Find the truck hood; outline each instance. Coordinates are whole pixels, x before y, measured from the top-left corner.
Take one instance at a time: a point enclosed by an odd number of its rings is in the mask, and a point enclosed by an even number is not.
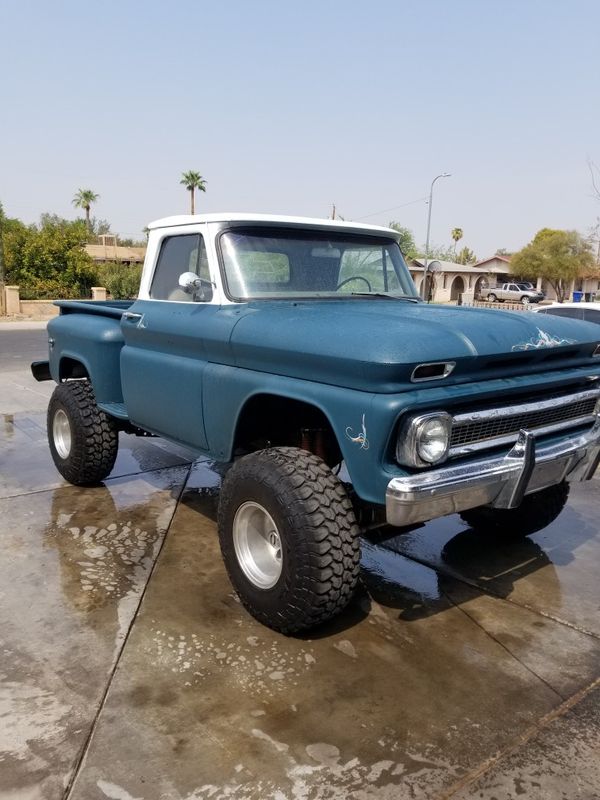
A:
[[[414,386],[410,379],[414,367],[422,363],[444,361],[457,362],[454,371],[444,382],[450,384],[469,380],[576,366],[590,362],[592,353],[600,338],[600,329],[595,324],[526,311],[514,312],[407,302],[384,299],[357,299],[329,301],[254,301],[246,306],[232,332],[231,344],[234,361],[240,367],[368,391],[395,392]]]

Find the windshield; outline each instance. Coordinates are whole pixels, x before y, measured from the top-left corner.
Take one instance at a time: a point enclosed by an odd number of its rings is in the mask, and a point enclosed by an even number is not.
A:
[[[236,229],[222,234],[220,244],[228,294],[234,299],[310,297],[343,298],[387,294],[397,297],[418,297],[417,293],[397,243],[392,239],[339,233],[280,229]]]

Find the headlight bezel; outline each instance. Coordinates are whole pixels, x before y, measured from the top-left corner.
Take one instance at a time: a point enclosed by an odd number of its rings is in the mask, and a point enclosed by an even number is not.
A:
[[[434,411],[410,416],[400,427],[396,447],[396,457],[398,462],[404,466],[421,468],[434,466],[447,460],[450,446],[453,418],[447,411]],[[421,439],[427,427],[433,421],[441,422],[446,434],[445,447],[437,458],[430,460],[424,457],[420,449]]]

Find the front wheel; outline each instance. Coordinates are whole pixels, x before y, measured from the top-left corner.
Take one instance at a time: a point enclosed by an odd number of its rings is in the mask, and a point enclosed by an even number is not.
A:
[[[566,504],[569,494],[569,485],[566,481],[525,496],[520,506],[514,509],[496,509],[488,507],[480,507],[465,511],[460,514],[461,518],[473,529],[486,533],[501,535],[507,538],[519,538],[529,535],[545,528],[557,518]]]
[[[118,448],[118,429],[114,420],[97,407],[92,387],[88,381],[78,380],[59,384],[54,390],[49,403],[47,418],[47,429],[51,455],[60,474],[69,482],[76,485],[95,485],[108,476],[112,470],[116,459]]]
[[[529,297],[527,296],[523,296],[521,299],[522,304],[527,305],[531,302]]]
[[[304,450],[289,446],[263,450],[239,459],[225,476],[221,490],[218,517],[219,538],[224,562],[231,581],[246,609],[260,622],[278,631],[288,634],[312,627],[331,619],[347,605],[357,584],[360,558],[359,531],[352,505],[342,484],[322,459]]]

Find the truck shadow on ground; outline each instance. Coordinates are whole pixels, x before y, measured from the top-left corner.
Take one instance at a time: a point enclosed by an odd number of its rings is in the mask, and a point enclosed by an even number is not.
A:
[[[544,569],[543,581],[545,610],[550,613],[561,608],[561,582],[556,567],[568,564],[574,559],[574,550],[596,535],[596,530],[570,505],[559,518],[536,538],[511,539],[498,535],[486,535],[467,528],[454,532],[462,523],[455,516],[405,530],[385,527],[362,538],[362,550],[360,584],[350,604],[342,614],[310,633],[310,638],[324,638],[354,627],[372,612],[374,603],[397,612],[398,621],[409,622],[432,616],[479,595],[509,598],[518,582]],[[147,563],[158,534],[156,529],[144,530],[144,502],[132,505],[125,514],[128,524],[124,527],[107,487],[81,493],[74,505],[74,487],[55,490],[52,506],[51,540],[62,554],[63,576],[75,605],[86,607],[101,605],[131,589],[132,573],[141,561]],[[213,465],[201,465],[201,475],[191,479],[179,498],[180,503],[202,517],[216,524],[220,487],[220,476]],[[98,563],[81,576],[80,560],[72,553],[74,530],[81,533],[80,546],[103,547],[100,561],[111,560],[111,564]],[[161,484],[160,473],[144,473],[144,480]],[[174,501],[180,491],[174,487],[170,493]]]
[[[597,535],[597,530],[572,507],[568,506],[554,523],[534,537],[516,538],[501,534],[487,534],[468,528],[446,538],[439,535],[440,528],[451,528],[451,518],[421,526],[418,532],[385,528],[363,543],[361,580],[369,597],[382,605],[398,609],[400,620],[411,621],[445,611],[449,604],[455,605],[480,595],[490,595],[504,599],[510,598],[518,582],[527,581],[543,571],[536,581],[543,585],[544,608],[546,613],[558,612],[562,606],[562,588],[559,567],[566,566],[575,559],[575,551]],[[421,548],[418,540],[426,541],[430,529],[433,546]],[[456,518],[457,527],[462,523]]]

